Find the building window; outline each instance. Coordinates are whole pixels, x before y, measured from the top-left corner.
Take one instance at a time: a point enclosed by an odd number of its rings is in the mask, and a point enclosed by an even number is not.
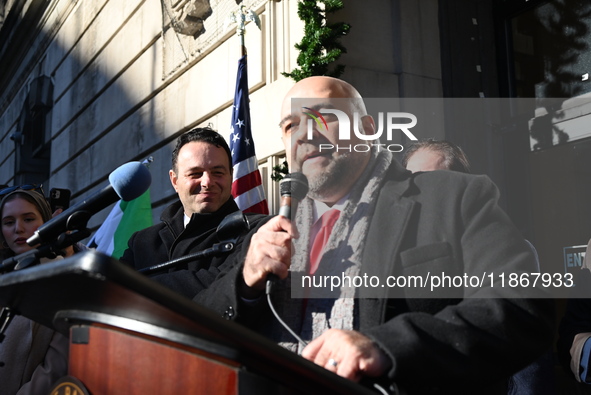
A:
[[[568,0],[538,3],[534,8],[529,8],[510,19],[509,26],[511,37],[514,77],[513,97],[544,98],[570,98],[591,92],[591,82],[589,75],[591,68],[591,3],[587,0]]]
[[[16,132],[11,137],[15,144],[15,184],[32,183],[44,183],[49,177],[51,150],[51,111],[53,104],[53,84],[49,76],[40,76],[31,81],[26,99],[23,104]]]
[[[263,183],[270,214],[277,214],[279,211],[280,200],[281,196],[280,195],[279,182],[272,180],[271,176],[273,172],[273,168],[281,164],[286,160],[285,153],[283,152],[259,160],[259,169]]]

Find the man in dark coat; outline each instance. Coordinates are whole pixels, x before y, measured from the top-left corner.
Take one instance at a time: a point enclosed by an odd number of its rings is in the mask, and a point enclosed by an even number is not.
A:
[[[497,203],[498,191],[487,177],[448,172],[411,173],[400,166],[386,149],[333,149],[340,144],[354,146],[368,142],[351,133],[354,128],[367,135],[375,134],[375,123],[367,113],[359,93],[346,82],[328,77],[311,77],[298,82],[285,97],[280,125],[291,169],[306,174],[310,185],[309,195],[300,203],[294,222],[279,216],[262,225],[245,244],[234,260],[238,263],[207,290],[196,296],[195,300],[221,313],[230,309],[235,313],[226,318],[244,323],[338,375],[357,381],[368,377],[383,381],[393,391],[418,394],[441,393],[491,393],[506,394],[508,378],[543,353],[552,342],[554,322],[553,303],[546,299],[530,299],[547,296],[542,291],[501,288],[501,275],[528,273],[534,262],[532,251]],[[318,268],[306,288],[302,286],[311,269],[309,255],[318,234],[322,232],[319,218],[330,209],[341,211],[324,247]],[[269,274],[279,277],[272,295],[279,314],[307,345],[297,341],[269,315],[262,297]],[[455,278],[487,278],[479,285],[449,286],[445,289],[403,285],[401,281],[429,280],[433,281],[447,276]],[[344,142],[338,139],[348,131],[339,129],[340,120],[324,109],[336,109],[348,114],[351,121],[350,139]],[[335,279],[373,279],[372,286],[338,286],[325,293]]]
[[[458,171],[464,173],[470,173],[470,162],[461,147],[449,141],[444,140],[426,139],[414,143],[406,149],[401,161],[403,166],[412,172],[444,170]],[[508,394],[523,395],[555,395],[557,391],[554,376],[554,363],[551,348],[544,355],[533,363],[511,377],[509,381],[509,389]],[[536,258],[536,266],[531,268],[531,272],[540,272],[539,264]],[[531,245],[532,250],[537,258],[537,253],[533,245]]]
[[[161,223],[135,233],[129,240],[128,248],[120,259],[138,269],[146,268],[210,248],[214,244],[219,242],[216,232],[218,226],[226,216],[240,210],[231,196],[232,173],[231,152],[224,138],[210,128],[196,128],[180,136],[172,155],[172,168],[169,173],[171,182],[180,199],[164,210],[161,216]],[[168,273],[155,275],[153,279],[188,297],[192,297],[213,282],[219,272],[219,267],[227,257],[221,257],[196,260],[172,269]],[[249,215],[250,220],[253,225],[266,216],[260,215]]]

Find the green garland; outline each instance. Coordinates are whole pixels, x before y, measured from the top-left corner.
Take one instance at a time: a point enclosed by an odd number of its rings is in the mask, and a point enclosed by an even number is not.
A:
[[[287,161],[283,161],[282,164],[277,165],[273,166],[272,170],[271,179],[274,181],[278,182],[282,180],[289,172]]]
[[[350,29],[350,25],[342,22],[327,24],[326,15],[334,12],[344,7],[342,0],[301,0],[298,4],[298,16],[305,23],[304,36],[301,42],[294,45],[300,52],[296,63],[301,67],[295,69],[290,73],[281,74],[296,81],[312,76],[322,75],[338,77],[344,72],[345,66],[341,64],[336,65],[333,70],[329,70],[329,64],[337,60],[347,50],[339,42],[340,37],[347,34]],[[323,8],[318,6],[323,3]]]

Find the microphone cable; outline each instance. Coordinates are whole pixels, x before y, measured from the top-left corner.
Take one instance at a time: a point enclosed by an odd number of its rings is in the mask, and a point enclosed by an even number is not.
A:
[[[295,338],[302,347],[306,347],[308,343],[302,340],[282,319],[277,312],[272,302],[271,295],[274,282],[276,280],[276,276],[270,275],[266,283],[266,291],[265,289],[268,304],[274,316],[281,325]]]

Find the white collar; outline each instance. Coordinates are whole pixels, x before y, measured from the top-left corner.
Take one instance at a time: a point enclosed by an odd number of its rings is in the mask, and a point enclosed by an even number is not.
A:
[[[315,223],[323,214],[331,209],[336,209],[342,211],[346,205],[349,195],[348,193],[333,205],[329,206],[325,203],[317,200],[313,200],[313,208],[314,212],[313,223]]]

